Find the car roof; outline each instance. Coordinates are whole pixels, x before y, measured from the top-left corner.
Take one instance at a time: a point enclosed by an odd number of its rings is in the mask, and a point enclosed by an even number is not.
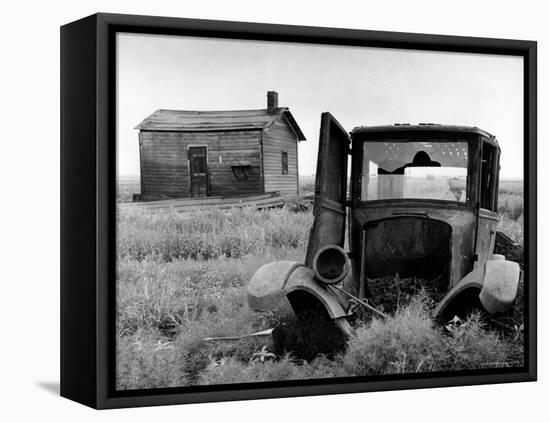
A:
[[[446,125],[427,123],[422,123],[413,125],[405,123],[397,123],[399,124],[374,126],[363,126],[355,127],[350,133],[352,136],[358,134],[383,133],[417,132],[464,133],[481,135],[497,145],[498,143],[495,136],[477,127],[454,125]]]

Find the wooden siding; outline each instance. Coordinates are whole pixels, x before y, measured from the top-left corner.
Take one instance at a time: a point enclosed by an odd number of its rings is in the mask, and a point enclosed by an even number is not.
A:
[[[297,146],[298,142],[295,134],[290,128],[283,116],[269,127],[265,129],[262,137],[263,143],[263,154],[264,184],[265,192],[278,191],[283,195],[294,195],[298,193],[298,161]],[[288,174],[282,174],[282,151],[288,152]]]
[[[142,184],[141,189],[142,199],[149,200],[167,198],[184,198],[190,196],[188,160],[188,146],[206,146],[208,159],[209,189],[209,195],[226,197],[232,196],[260,194],[264,192],[262,183],[259,139],[260,131],[193,132],[167,132],[141,131],[140,136],[141,178]],[[247,179],[238,179],[234,176],[231,166],[247,161],[251,165],[247,170]]]

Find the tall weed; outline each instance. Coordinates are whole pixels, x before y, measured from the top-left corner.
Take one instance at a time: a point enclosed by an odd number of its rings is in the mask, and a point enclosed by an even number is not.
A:
[[[172,211],[153,213],[138,209],[119,208],[117,219],[117,254],[119,259],[131,258],[138,260],[149,258],[165,261],[180,259],[206,260],[220,257],[239,258],[251,253],[260,254],[273,249],[304,249],[313,217],[308,213],[293,213],[285,209],[261,211],[246,209],[220,210],[216,209],[204,210],[193,210],[183,213]]]
[[[430,315],[431,311],[425,297],[419,296],[413,299],[409,305],[400,308],[394,315],[384,319],[376,318],[358,328],[355,336],[349,341],[347,350],[343,358],[344,367],[349,374],[361,375],[429,372],[487,368],[488,367],[508,367],[521,366],[517,359],[523,350],[521,345],[502,338],[496,333],[487,329],[478,315],[471,315],[464,322],[457,318],[444,327],[437,326]]]

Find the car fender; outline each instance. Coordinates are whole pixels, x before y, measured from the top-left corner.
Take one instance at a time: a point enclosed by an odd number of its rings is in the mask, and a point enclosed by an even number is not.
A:
[[[255,311],[267,311],[275,309],[286,295],[295,311],[300,307],[309,304],[297,304],[292,294],[301,291],[310,295],[310,301],[317,300],[324,306],[331,319],[339,319],[348,316],[347,309],[347,301],[325,285],[320,283],[315,279],[313,270],[299,263],[290,261],[279,261],[263,265],[256,271],[247,287],[247,298],[250,308]]]
[[[482,288],[479,297],[483,306],[488,313],[493,314],[504,311],[514,304],[517,293],[520,276],[520,267],[518,263],[511,261],[505,260],[504,256],[494,255],[492,260],[488,260],[485,265],[485,273]]]
[[[520,274],[520,268],[518,263],[506,260],[501,255],[493,255],[492,259],[487,261],[484,266],[474,266],[474,269],[469,273],[456,285],[452,288],[438,304],[433,313],[436,318],[440,318],[451,304],[463,293],[470,289],[474,289],[478,291],[478,297],[483,307],[489,314],[493,314],[504,311],[512,305],[516,297]]]
[[[284,288],[290,275],[299,267],[304,265],[297,262],[289,261],[278,261],[263,265],[255,272],[247,287],[247,298],[249,306],[252,310],[262,312],[274,309],[278,306],[285,295]]]
[[[469,290],[476,290],[477,294],[481,291],[483,284],[483,269],[479,267],[474,266],[474,269],[470,272],[451,289],[437,305],[434,310],[433,314],[436,319],[440,319],[447,310],[450,305],[459,298],[459,296]]]
[[[347,307],[347,302],[326,285],[319,283],[315,278],[313,270],[303,266],[296,268],[289,277],[284,289],[286,295],[295,310],[300,306],[296,304],[293,304],[292,293],[299,291],[306,292],[312,296],[322,304],[331,318],[336,319],[348,316]]]

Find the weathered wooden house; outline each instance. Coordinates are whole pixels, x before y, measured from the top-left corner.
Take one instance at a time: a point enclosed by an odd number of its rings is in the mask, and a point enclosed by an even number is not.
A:
[[[229,197],[278,192],[282,195],[298,194],[298,168],[297,145],[306,138],[287,107],[278,107],[278,93],[270,91],[267,96],[267,109],[254,110],[214,111],[158,110],[144,120],[135,128],[139,130],[141,189],[141,200],[213,196]]]

